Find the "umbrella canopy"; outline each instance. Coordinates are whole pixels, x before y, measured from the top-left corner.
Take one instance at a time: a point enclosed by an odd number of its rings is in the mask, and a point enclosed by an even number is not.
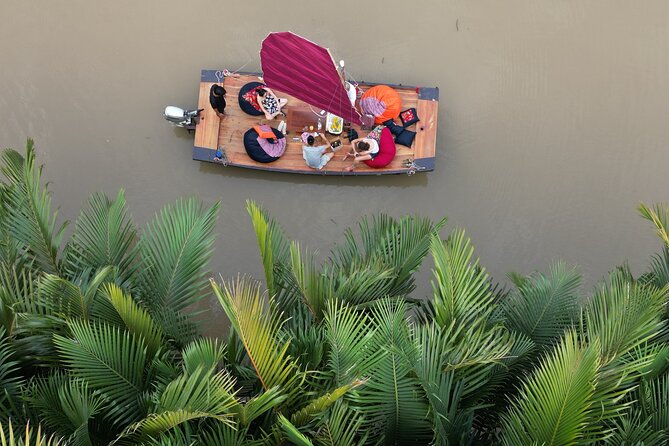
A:
[[[355,124],[361,124],[360,115],[351,104],[342,78],[328,49],[320,46],[291,32],[278,32],[270,34],[263,40],[260,55],[264,81],[270,88],[282,91],[307,103],[327,111]]]

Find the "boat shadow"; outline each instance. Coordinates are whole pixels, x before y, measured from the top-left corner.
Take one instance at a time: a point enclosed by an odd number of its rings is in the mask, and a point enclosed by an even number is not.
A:
[[[285,184],[303,185],[314,184],[321,185],[365,187],[403,188],[412,187],[420,187],[424,188],[428,186],[429,177],[433,172],[419,173],[410,176],[402,173],[394,175],[381,174],[377,175],[345,175],[305,174],[267,171],[219,165],[211,163],[200,163],[199,171],[204,174],[235,178],[268,181]]]

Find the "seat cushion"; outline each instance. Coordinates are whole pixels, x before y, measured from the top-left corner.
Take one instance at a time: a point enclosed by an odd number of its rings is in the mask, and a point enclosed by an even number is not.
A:
[[[403,129],[395,138],[395,143],[411,148],[411,147],[416,136],[416,132],[407,129]]]
[[[395,142],[393,141],[393,137],[390,131],[387,127],[383,127],[379,141],[379,152],[375,158],[370,160],[365,160],[364,163],[373,168],[381,168],[387,166],[394,159],[396,152]]]
[[[408,109],[401,112],[400,114],[400,118],[402,122],[404,127],[407,127],[414,124],[420,120],[417,114],[416,108],[413,107]]]
[[[242,110],[249,115],[258,116],[264,115],[257,101],[257,89],[266,88],[266,85],[260,82],[251,82],[244,85],[239,92],[239,105]]]
[[[259,137],[257,132],[253,127],[244,133],[244,146],[249,157],[255,161],[262,163],[270,163],[279,159],[283,154],[285,152],[286,144],[285,136],[276,129],[271,129],[275,137],[273,142],[267,139]]]
[[[401,99],[398,92],[389,86],[385,85],[376,85],[365,92],[360,101],[360,107],[363,114],[371,115],[375,117],[375,123],[380,124],[389,120],[393,120],[398,117],[401,109]]]

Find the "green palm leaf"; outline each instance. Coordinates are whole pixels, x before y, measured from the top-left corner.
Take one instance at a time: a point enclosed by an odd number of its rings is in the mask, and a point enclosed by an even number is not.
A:
[[[503,422],[503,443],[507,445],[588,445],[592,442],[585,434],[586,428],[599,417],[599,404],[594,398],[600,366],[598,345],[585,346],[574,332],[570,330],[556,347],[552,353],[544,359],[530,379],[524,384],[517,399]]]
[[[146,354],[148,358],[152,358],[163,348],[164,336],[161,328],[153,319],[149,313],[136,302],[133,299],[129,294],[124,293],[122,289],[114,284],[108,284],[104,289],[104,294],[111,304],[128,331],[142,340],[147,349]]]
[[[265,303],[265,298],[260,292],[260,285],[256,282],[241,278],[235,283],[229,285],[224,283],[222,288],[212,280],[213,290],[227,315],[233,328],[243,344],[252,365],[265,392],[278,385],[288,396],[297,393],[297,388],[304,378],[304,374],[299,371],[296,361],[286,354],[291,341],[280,341],[279,336],[282,325],[282,314],[278,314],[268,309]]]
[[[278,300],[284,284],[275,273],[276,266],[288,263],[290,246],[280,226],[275,220],[270,218],[265,210],[252,201],[247,201],[247,210],[250,216],[256,235],[264,269],[267,289],[268,289],[270,296],[275,296]]]
[[[282,430],[285,435],[292,444],[298,446],[314,446],[310,439],[302,433],[286,418],[282,415],[279,415],[278,420]]]
[[[552,345],[559,340],[567,328],[573,325],[576,320],[580,296],[577,291],[581,283],[581,276],[575,268],[569,268],[562,262],[558,262],[551,265],[549,277],[539,273],[532,274],[524,279],[516,292],[511,293],[502,304],[507,324],[510,328],[527,336],[538,346],[547,347]]]
[[[463,230],[454,230],[446,242],[442,242],[436,235],[432,237],[431,250],[435,265],[434,273],[436,281],[433,285],[434,294],[433,303],[434,318],[440,326],[447,327],[454,323],[459,326],[474,327],[487,324],[488,319],[494,308],[494,296],[490,288],[487,275],[484,269],[480,267],[478,259],[472,261],[474,249]]]
[[[339,387],[330,392],[328,392],[310,402],[300,410],[292,414],[290,419],[293,424],[298,427],[304,426],[314,420],[316,417],[321,415],[341,398],[350,391],[364,384],[364,381],[360,380],[356,380],[348,384]]]
[[[139,419],[146,411],[146,404],[144,400],[144,394],[148,389],[147,375],[146,371],[147,363],[146,348],[142,338],[106,324],[92,324],[76,321],[68,324],[72,334],[73,340],[56,334],[54,340],[64,362],[75,376],[85,380],[93,390],[100,392],[111,405],[107,415],[119,425]]]
[[[148,417],[128,427],[119,439],[127,441],[136,441],[156,438],[160,435],[173,429],[181,424],[192,420],[205,419],[212,419],[233,426],[231,418],[231,411],[237,402],[234,396],[234,379],[224,371],[214,374],[212,370],[200,367],[191,374],[184,374],[173,381],[164,389],[154,410]]]
[[[89,423],[100,410],[104,403],[101,397],[93,393],[86,382],[78,379],[70,379],[62,373],[56,373],[44,379],[38,380],[33,387],[28,401],[31,406],[39,412],[41,418],[47,426],[64,438],[68,438],[68,443],[74,446],[91,446],[93,442],[90,432]]]
[[[25,157],[13,150],[3,151],[2,158],[3,165],[1,170],[9,181],[4,194],[6,223],[12,237],[26,247],[40,269],[44,272],[58,274],[61,268],[60,261],[58,254],[66,224],[57,225],[57,212],[51,213],[51,198],[46,186],[42,187],[42,167],[35,164],[34,142],[28,138]]]
[[[106,195],[101,193],[93,194],[89,199],[89,207],[87,211],[82,212],[76,222],[75,229],[68,247],[67,255],[68,270],[74,272],[88,269],[95,270],[108,266],[114,266],[122,280],[128,279],[133,270],[137,252],[133,247],[137,234],[128,213],[124,193],[122,189],[114,200],[110,200]]]
[[[182,353],[183,366],[185,373],[193,373],[199,368],[204,368],[208,370],[216,370],[219,365],[226,356],[226,344],[219,344],[218,340],[201,338],[192,342],[185,347]]]
[[[13,359],[13,350],[5,331],[4,328],[0,327],[0,418],[4,419],[8,419],[11,415],[10,411],[20,393],[20,389],[24,385],[24,381],[19,369],[18,362]]]
[[[339,303],[333,301],[329,303],[325,318],[325,323],[324,327],[329,347],[328,356],[328,369],[334,376],[334,382],[338,387],[355,379],[363,378],[375,364],[385,353],[380,349],[374,349],[374,342],[376,333],[371,321],[366,314],[352,309],[343,302]]]
[[[365,444],[367,437],[363,428],[364,420],[361,416],[352,410],[344,402],[338,402],[330,411],[330,413],[325,422],[319,427],[315,442],[316,446],[361,446]]]
[[[103,267],[93,275],[85,274],[74,282],[52,274],[45,274],[39,279],[37,289],[40,298],[50,310],[53,314],[63,318],[80,318],[88,320],[92,304],[99,289],[102,284],[110,275],[112,271],[112,267]]]
[[[609,285],[600,286],[590,302],[586,306],[583,317],[583,324],[589,339],[598,339],[602,348],[604,362],[608,363],[653,339],[664,335],[667,331],[666,323],[661,320],[662,309],[669,293],[669,288],[658,289],[654,287],[641,284],[628,282],[623,275],[613,273]]]
[[[142,267],[140,280],[143,288],[143,298],[155,313],[168,309],[173,312],[182,312],[202,298],[207,285],[205,267],[212,253],[214,237],[213,233],[219,207],[218,203],[204,211],[201,203],[194,199],[176,201],[175,205],[166,207],[148,225],[144,233],[140,247]]]
[[[637,209],[642,217],[652,222],[656,229],[657,235],[662,239],[666,246],[669,246],[669,205],[665,204],[657,204],[652,207],[650,207],[643,203],[640,203]]]
[[[385,353],[368,371],[367,380],[364,386],[352,395],[352,407],[364,416],[372,438],[383,438],[386,444],[401,444],[428,443],[432,435],[432,429],[428,419],[428,408],[417,380],[413,377],[412,364],[407,360],[413,348],[406,316],[405,304],[401,301],[394,304],[388,300],[380,303],[372,312],[373,328],[375,332],[374,340],[370,343],[372,350],[380,350]]]
[[[242,404],[239,400],[232,410],[236,420],[242,427],[247,427],[256,419],[283,403],[288,397],[281,392],[279,387],[274,387],[250,399]]]
[[[290,249],[290,257],[291,271],[294,277],[295,291],[300,297],[300,299],[307,307],[316,321],[318,321],[322,318],[326,303],[333,293],[333,283],[328,276],[319,272],[316,266],[314,256],[306,252],[304,261],[298,242],[292,242]]]

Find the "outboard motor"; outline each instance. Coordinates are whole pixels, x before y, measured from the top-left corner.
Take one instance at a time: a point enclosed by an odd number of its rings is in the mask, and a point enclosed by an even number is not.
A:
[[[183,127],[190,131],[195,129],[199,119],[200,113],[205,109],[185,110],[179,107],[173,106],[166,106],[164,113],[164,118],[168,121],[179,127]]]

